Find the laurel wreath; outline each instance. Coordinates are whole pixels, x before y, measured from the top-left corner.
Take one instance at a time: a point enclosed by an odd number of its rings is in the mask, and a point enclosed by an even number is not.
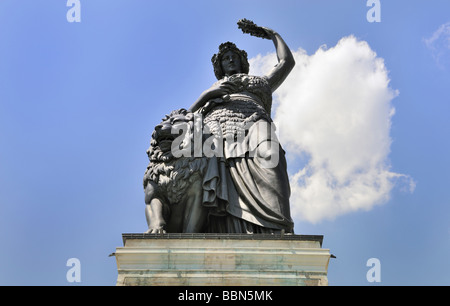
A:
[[[236,23],[238,24],[238,28],[242,30],[244,34],[245,33],[249,34],[253,36],[258,37],[265,39],[270,39],[269,35],[267,33],[262,27],[258,26],[252,21],[244,18],[245,19],[241,19]]]

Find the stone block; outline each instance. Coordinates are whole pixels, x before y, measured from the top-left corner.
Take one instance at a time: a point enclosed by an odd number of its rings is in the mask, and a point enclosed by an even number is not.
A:
[[[118,270],[117,285],[181,286],[293,286],[328,285],[327,273],[330,256],[329,250],[321,247],[323,236],[299,235],[224,234],[166,234],[162,235],[146,234],[123,234],[124,246],[117,248],[115,253]]]

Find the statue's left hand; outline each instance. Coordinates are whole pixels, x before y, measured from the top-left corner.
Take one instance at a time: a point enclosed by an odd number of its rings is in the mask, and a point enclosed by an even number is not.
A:
[[[245,19],[240,19],[237,24],[240,29],[245,33],[247,33],[253,36],[254,36],[266,39],[273,39],[273,38],[276,33],[271,29],[264,27],[263,27],[256,25],[253,21]]]

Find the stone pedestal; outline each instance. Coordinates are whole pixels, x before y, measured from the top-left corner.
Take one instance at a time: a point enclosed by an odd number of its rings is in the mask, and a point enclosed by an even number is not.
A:
[[[162,235],[146,234],[123,234],[124,247],[117,248],[115,253],[118,270],[117,285],[184,286],[277,286],[328,285],[327,273],[330,256],[329,250],[321,247],[323,236],[297,235],[226,234],[166,234]]]

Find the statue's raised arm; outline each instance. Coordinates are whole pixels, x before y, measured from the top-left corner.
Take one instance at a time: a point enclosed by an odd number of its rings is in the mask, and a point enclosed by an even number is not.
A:
[[[238,21],[238,26],[243,32],[254,36],[272,40],[275,46],[277,54],[278,63],[273,69],[267,76],[270,86],[273,92],[280,86],[292,70],[295,65],[295,61],[293,56],[289,48],[285,42],[279,34],[273,30],[269,28],[265,27],[261,27],[246,19],[242,19]]]

